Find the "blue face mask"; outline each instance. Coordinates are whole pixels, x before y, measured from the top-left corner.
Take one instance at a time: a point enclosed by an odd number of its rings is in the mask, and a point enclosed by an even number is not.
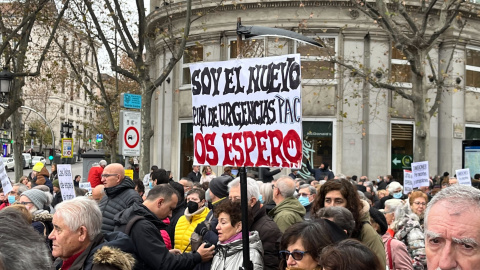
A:
[[[307,198],[309,197],[305,197],[301,196],[298,198],[299,202],[303,205],[301,206],[308,206],[310,203],[309,199]]]
[[[14,204],[16,200],[15,196],[10,195],[9,194],[8,199],[9,204]]]
[[[152,189],[153,189],[153,182],[149,182],[149,188]]]
[[[402,192],[397,192],[399,193],[393,193],[393,198],[398,199],[400,199],[402,196]]]
[[[263,198],[264,197],[260,194],[258,201],[262,204],[264,203]]]

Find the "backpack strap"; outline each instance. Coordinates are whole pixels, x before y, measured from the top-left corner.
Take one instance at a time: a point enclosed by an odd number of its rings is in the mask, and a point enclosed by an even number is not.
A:
[[[124,233],[130,236],[130,233],[133,226],[137,221],[142,220],[145,218],[142,216],[137,216],[139,215],[135,216],[129,220],[125,228],[125,229]]]
[[[209,230],[212,228],[210,228],[211,226],[211,221],[213,218],[214,215],[213,212],[209,219],[205,221],[206,228]]]
[[[393,270],[394,269],[393,267],[392,254],[391,245],[391,241],[394,239],[390,238],[387,242],[388,257],[389,265],[389,269]]]

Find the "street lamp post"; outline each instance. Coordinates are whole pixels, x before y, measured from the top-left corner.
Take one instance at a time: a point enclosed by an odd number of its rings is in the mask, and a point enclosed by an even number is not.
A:
[[[28,131],[31,138],[32,138],[31,141],[31,152],[33,152],[33,141],[36,136],[37,131],[35,130],[37,129],[31,128],[30,127]]]
[[[7,67],[4,67],[2,71],[0,73],[0,91],[2,95],[2,103],[8,103],[5,101],[7,101],[6,97],[7,95],[11,90],[12,82],[14,77],[12,72],[8,71]]]

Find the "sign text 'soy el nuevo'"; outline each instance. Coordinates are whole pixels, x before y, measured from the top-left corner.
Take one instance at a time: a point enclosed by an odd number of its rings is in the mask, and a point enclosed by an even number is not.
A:
[[[287,55],[274,57],[250,59],[242,59],[220,62],[207,62],[190,65],[192,94],[194,146],[194,164],[205,165],[231,166],[280,167],[301,168],[302,152],[302,124],[300,60],[300,55]]]

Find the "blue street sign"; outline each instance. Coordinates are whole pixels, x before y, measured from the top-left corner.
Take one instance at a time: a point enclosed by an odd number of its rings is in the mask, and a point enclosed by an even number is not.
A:
[[[120,105],[126,108],[141,109],[142,100],[141,95],[125,93],[122,93],[120,99]]]

